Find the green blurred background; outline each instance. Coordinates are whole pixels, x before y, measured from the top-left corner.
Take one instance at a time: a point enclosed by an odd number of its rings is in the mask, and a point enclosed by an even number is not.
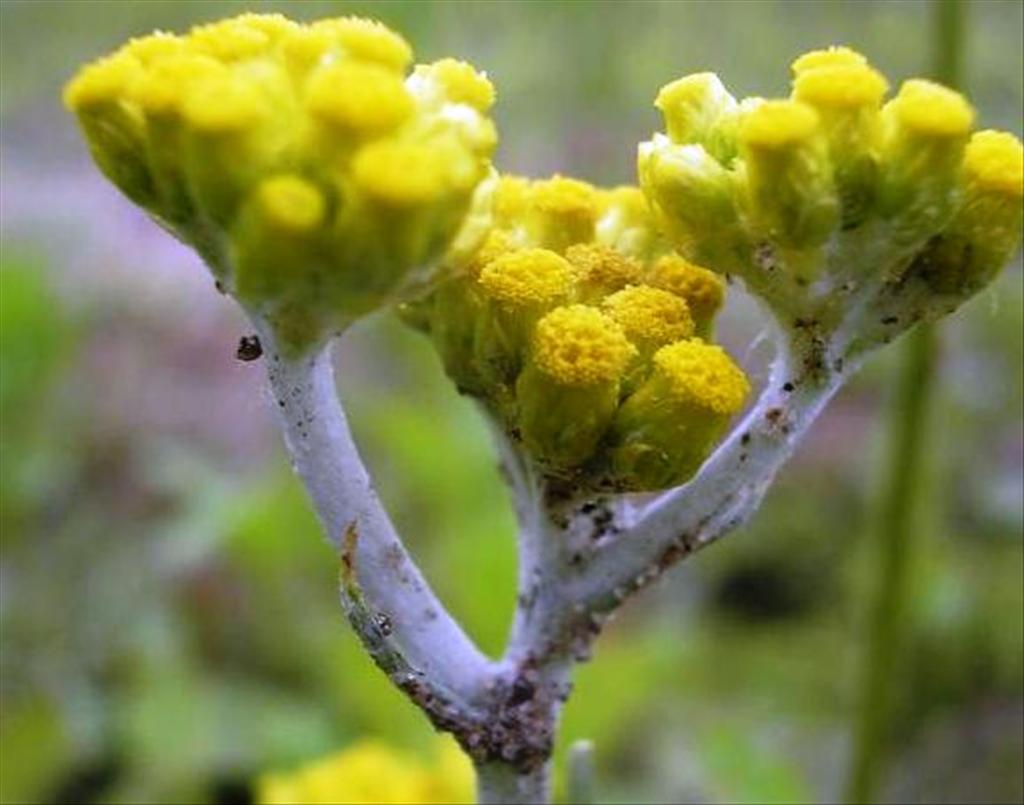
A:
[[[500,168],[540,176],[559,170],[604,184],[633,181],[635,145],[660,126],[651,102],[660,85],[686,72],[714,69],[737,95],[785,93],[790,58],[806,49],[841,42],[862,50],[895,82],[930,70],[933,7],[927,2],[395,2],[4,2],[0,6],[2,271],[0,275],[0,627],[0,800],[7,802],[246,802],[256,773],[290,767],[370,734],[413,749],[428,745],[431,730],[363,655],[336,606],[335,564],[278,442],[258,363],[238,363],[232,355],[246,323],[196,261],[100,179],[58,98],[61,85],[79,64],[153,28],[177,29],[244,10],[281,10],[298,19],[353,13],[378,17],[410,38],[421,61],[454,54],[486,69],[499,89]],[[600,799],[619,802],[828,802],[840,798],[848,764],[866,605],[876,559],[867,534],[878,495],[885,405],[896,365],[892,350],[874,359],[824,416],[751,525],[691,561],[626,609],[599,643],[565,715],[565,742],[582,736],[596,740]],[[926,496],[916,521],[918,551],[911,578],[912,623],[892,679],[898,701],[881,793],[889,801],[1020,802],[1024,799],[1024,625],[1022,535],[1022,379],[1024,300],[1019,263],[941,328],[941,391],[929,430]],[[425,342],[384,315],[356,327],[339,350],[339,375],[358,440],[395,518],[442,596],[488,651],[499,651],[509,622],[514,582],[513,519],[481,421],[447,384]],[[979,109],[980,125],[1022,131],[1022,3],[975,1],[968,5],[966,89]],[[747,366],[761,366],[767,348],[751,304],[736,295],[722,324],[723,339]]]

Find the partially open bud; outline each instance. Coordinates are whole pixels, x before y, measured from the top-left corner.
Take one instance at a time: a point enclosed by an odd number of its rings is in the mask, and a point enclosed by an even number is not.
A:
[[[749,384],[744,374],[721,348],[693,338],[664,347],[654,354],[651,376],[619,409],[609,436],[610,463],[616,484],[625,489],[644,490],[665,488],[683,483],[695,473],[724,432],[730,420],[742,407],[749,390]]]
[[[259,311],[288,308],[290,317],[308,316],[310,326],[277,333],[282,348],[301,353],[366,311],[407,298],[432,282],[441,259],[453,246],[469,253],[486,234],[490,221],[469,212],[488,195],[477,192],[491,174],[490,157],[496,143],[495,127],[486,116],[494,91],[485,77],[466,64],[447,59],[405,75],[413,54],[403,38],[375,21],[345,18],[300,25],[278,15],[247,15],[196,27],[184,37],[161,33],[131,41],[114,55],[84,68],[65,88],[64,103],[78,118],[95,159],[107,177],[203,256],[225,289],[251,304],[257,289]],[[283,256],[276,279],[268,260],[254,256],[272,220],[262,216],[267,194],[276,194],[282,175],[302,184],[320,199],[320,219],[301,247]],[[316,243],[313,267],[296,272],[298,254],[309,255],[311,237]],[[235,255],[245,255],[247,278],[241,279]],[[301,282],[316,282],[314,287],[292,287]],[[301,343],[291,336],[305,329]],[[278,299],[264,298],[272,287]]]
[[[616,322],[593,307],[573,305],[554,310],[537,323],[531,356],[516,385],[519,410],[519,425],[524,441],[534,454],[556,470],[570,470],[590,458],[613,417],[619,401],[619,382],[635,350]]]

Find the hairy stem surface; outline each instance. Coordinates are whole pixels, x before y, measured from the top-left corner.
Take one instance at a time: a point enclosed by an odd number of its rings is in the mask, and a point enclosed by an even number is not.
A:
[[[435,721],[460,717],[478,696],[490,674],[490,665],[435,596],[399,538],[379,500],[356,449],[336,393],[329,350],[297,358],[284,357],[274,349],[270,333],[261,333],[265,347],[270,383],[289,454],[312,499],[328,539],[340,553],[342,568],[342,603],[349,618],[364,644],[384,671],[422,707],[426,696],[436,712],[427,711]]]

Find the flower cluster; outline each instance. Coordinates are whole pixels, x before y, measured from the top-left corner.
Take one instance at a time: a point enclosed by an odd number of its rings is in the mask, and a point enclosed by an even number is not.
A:
[[[721,276],[737,275],[766,304],[779,327],[819,350],[810,363],[824,367],[889,340],[919,320],[944,315],[987,284],[1020,244],[1024,158],[1017,138],[994,130],[971,134],[975,114],[963,96],[932,82],[910,79],[883,105],[889,82],[863,56],[844,47],[812,52],[794,61],[791,98],[735,100],[711,72],[684,77],[663,87],[656,99],[667,129],[639,147],[639,186],[603,190],[564,176],[541,181],[497,175],[489,162],[497,137],[487,113],[495,97],[490,82],[468,65],[448,58],[407,72],[412,52],[402,37],[374,21],[347,17],[300,25],[278,15],[242,15],[177,36],[156,32],[81,70],[64,91],[100,167],[116,185],[205,258],[221,285],[272,330],[279,349],[300,355],[366,312],[399,302],[404,319],[428,333],[459,390],[478,399],[546,473],[590,490],[645,491],[675,486],[692,477],[750,391],[745,375],[713,341],[713,323],[726,291]]]
[[[203,256],[221,286],[273,327],[281,343],[297,351],[315,344],[354,317],[401,298],[425,282],[448,249],[473,249],[473,227],[463,228],[473,197],[492,171],[489,160],[496,143],[496,132],[487,114],[495,95],[489,80],[468,65],[448,58],[407,72],[413,53],[404,39],[378,22],[356,18],[327,19],[303,26],[278,15],[247,15],[196,27],[186,36],[158,33],[132,40],[118,51],[83,68],[65,89],[64,102],[77,116],[98,166],[122,191]]]
[[[894,97],[883,105],[889,82],[859,53],[840,47],[806,53],[793,63],[792,95],[784,100],[734,99],[713,73],[686,76],[663,87],[655,101],[665,118],[666,132],[639,146],[639,176],[661,225],[677,247],[717,271],[737,275],[777,313],[797,313],[803,322],[812,318],[827,334],[863,300],[875,321],[890,322],[890,332],[876,334],[883,341],[919,320],[945,315],[988,283],[1016,250],[1021,234],[1022,152],[1021,142],[1010,134],[984,130],[971,135],[975,113],[961,94],[921,78],[905,81]]]
[[[268,774],[259,779],[257,786],[257,801],[263,805],[330,805],[334,803],[400,805],[450,805],[473,802],[474,775],[470,762],[451,738],[438,738],[434,760],[429,765],[416,757],[374,740],[364,740],[336,753],[308,764],[294,772]]]
[[[430,334],[448,374],[462,391],[477,398],[552,476],[566,478],[583,487],[633,491],[658,489],[681,483],[694,473],[745,400],[749,387],[746,377],[721,348],[711,344],[714,317],[724,300],[724,283],[717,275],[678,256],[654,231],[645,199],[636,188],[597,189],[586,183],[558,176],[539,182],[508,176],[502,178],[493,197],[493,226],[480,250],[453,272],[453,276],[426,299],[405,307],[404,318]]]

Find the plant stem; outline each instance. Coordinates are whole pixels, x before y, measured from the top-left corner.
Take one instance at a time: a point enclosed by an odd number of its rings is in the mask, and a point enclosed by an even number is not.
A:
[[[869,803],[874,801],[885,758],[892,718],[894,691],[893,681],[899,677],[899,650],[907,630],[906,609],[913,558],[913,516],[920,494],[924,454],[922,443],[925,436],[929,397],[932,393],[935,335],[932,328],[920,327],[908,334],[903,365],[899,374],[892,407],[886,472],[884,476],[884,493],[874,547],[876,585],[868,623],[867,643],[859,697],[854,752],[846,800],[852,803]]]
[[[587,740],[578,740],[570,747],[568,761],[568,782],[567,787],[568,801],[577,805],[593,805],[595,800],[594,791],[595,766],[594,761],[594,746],[592,742]]]
[[[899,679],[900,647],[904,644],[909,627],[907,605],[914,563],[914,514],[920,509],[924,493],[925,444],[936,387],[935,372],[938,333],[932,324],[921,324],[907,336],[889,417],[889,451],[883,476],[882,498],[874,542],[876,588],[870,606],[853,749],[846,801],[853,803],[871,803],[875,800],[892,730],[895,686],[894,681]],[[955,88],[962,83],[966,5],[962,0],[937,0],[933,5],[935,79]]]
[[[477,783],[477,801],[479,805],[542,805],[550,801],[549,780],[550,761],[525,774],[510,765],[495,762],[476,765]]]

